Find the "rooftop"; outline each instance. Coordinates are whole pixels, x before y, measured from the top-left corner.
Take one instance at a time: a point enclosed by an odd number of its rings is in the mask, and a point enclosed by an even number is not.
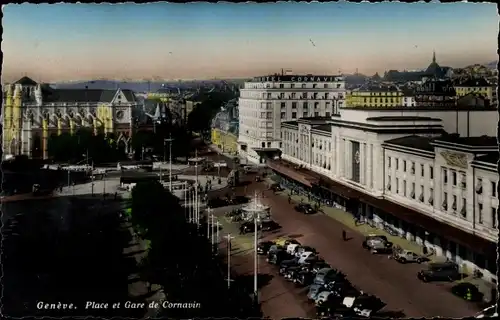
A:
[[[391,85],[386,85],[371,83],[367,84],[365,84],[360,87],[353,90],[351,91],[356,92],[394,92],[401,91],[397,86]]]
[[[498,152],[494,152],[492,153],[488,153],[488,154],[475,157],[474,161],[477,162],[483,162],[491,164],[497,164],[499,160],[499,154]]]
[[[448,134],[435,139],[435,141],[440,141],[459,145],[475,147],[494,147],[498,145],[497,137],[489,136],[465,137],[461,137],[455,134]]]
[[[14,84],[18,84],[32,86],[36,86],[37,84],[38,83],[28,77],[25,76],[15,82],[14,83]]]
[[[423,150],[433,152],[435,147],[431,144],[432,138],[422,136],[414,135],[410,135],[412,136],[407,136],[399,138],[388,140],[384,143],[389,144],[401,146],[416,149]]]
[[[395,121],[441,121],[441,119],[428,117],[412,116],[382,116],[378,117],[370,117],[365,120],[372,121],[381,121],[379,122],[388,121],[386,122]]]
[[[486,87],[490,86],[490,85],[486,79],[482,78],[478,78],[474,79],[475,78],[470,78],[466,80],[455,86],[460,87]]]

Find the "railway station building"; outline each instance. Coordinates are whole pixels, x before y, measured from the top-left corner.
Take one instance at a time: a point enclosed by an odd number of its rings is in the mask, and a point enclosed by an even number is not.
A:
[[[267,159],[268,166],[284,180],[340,205],[357,217],[361,217],[374,226],[394,230],[397,235],[420,245],[434,250],[438,256],[444,256],[456,262],[468,271],[480,269],[485,280],[496,282],[496,246],[498,239],[498,175],[496,167],[498,159],[498,145],[496,137],[497,121],[497,109],[466,106],[450,108],[424,107],[386,108],[342,108],[338,116],[305,118],[281,123],[281,155],[279,159]]]

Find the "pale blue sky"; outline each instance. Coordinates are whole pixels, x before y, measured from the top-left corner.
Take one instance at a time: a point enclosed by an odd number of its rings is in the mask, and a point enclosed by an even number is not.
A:
[[[91,78],[150,78],[154,76],[169,79],[185,78],[244,77],[276,72],[284,68],[307,73],[330,73],[359,71],[367,73],[382,72],[387,69],[421,68],[427,66],[435,48],[440,65],[460,66],[496,60],[498,21],[496,5],[464,3],[443,4],[367,3],[343,3],[211,4],[205,3],[183,4],[154,3],[146,5],[127,4],[117,5],[66,4],[48,5],[21,4],[4,6],[3,28],[4,77],[11,80],[25,73],[38,80],[49,81]]]

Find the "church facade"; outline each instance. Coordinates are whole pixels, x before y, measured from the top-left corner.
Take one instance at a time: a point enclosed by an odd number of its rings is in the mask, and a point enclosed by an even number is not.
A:
[[[26,76],[14,83],[4,86],[3,99],[2,122],[3,131],[2,140],[2,150],[4,156],[26,155],[30,157],[36,156],[48,159],[48,140],[51,135],[59,135],[63,133],[74,134],[79,128],[89,128],[95,133],[113,133],[117,138],[118,144],[126,150],[130,150],[133,127],[133,111],[137,106],[137,101],[133,92],[129,90],[71,89],[55,89],[46,84],[39,84]]]

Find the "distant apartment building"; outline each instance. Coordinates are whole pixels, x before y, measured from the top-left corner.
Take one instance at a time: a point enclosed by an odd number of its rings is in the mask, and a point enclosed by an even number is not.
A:
[[[347,107],[394,107],[403,105],[403,93],[397,86],[389,84],[376,84],[372,83],[370,84],[366,84],[358,88],[351,90],[346,99]]]

